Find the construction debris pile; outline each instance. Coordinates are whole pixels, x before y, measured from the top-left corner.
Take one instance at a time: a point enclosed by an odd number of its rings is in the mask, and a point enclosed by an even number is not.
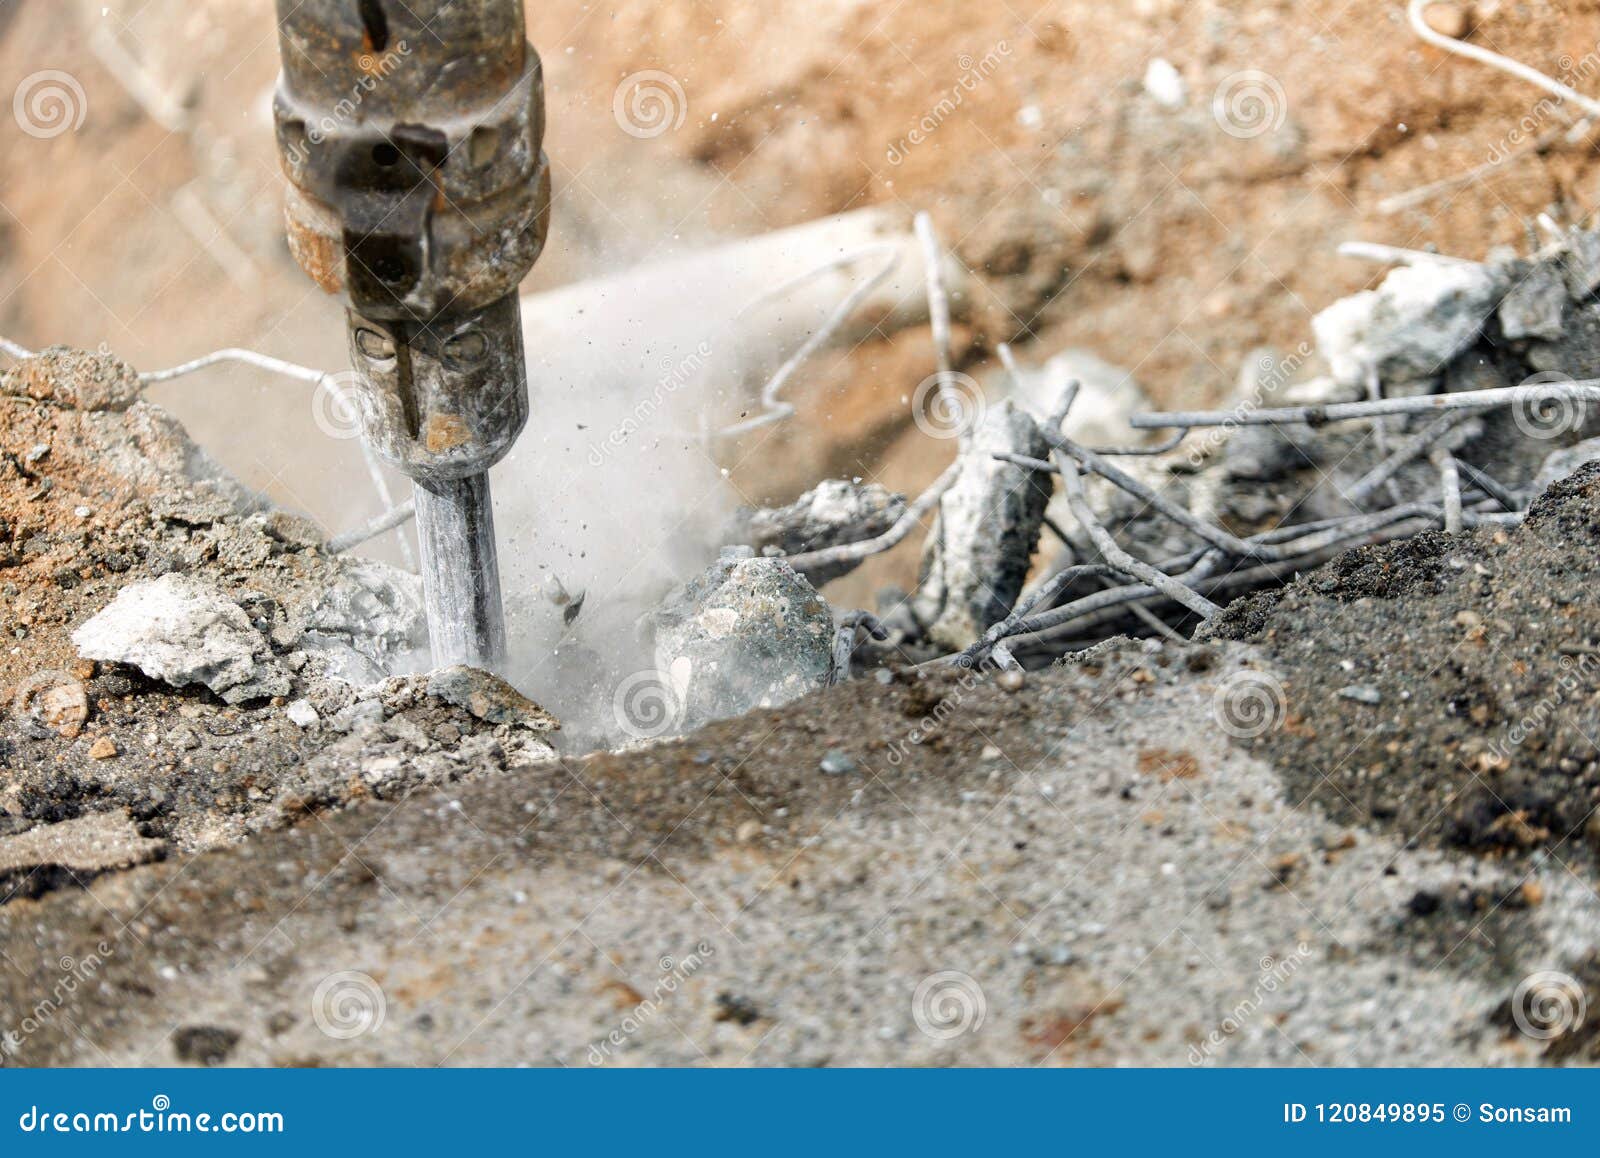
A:
[[[885,638],[849,648],[854,672],[904,661],[1039,666],[1116,636],[1187,633],[1241,593],[1276,586],[1354,546],[1404,539],[1432,527],[1454,531],[1515,524],[1541,490],[1600,455],[1596,386],[1578,380],[1600,372],[1600,234],[1547,226],[1551,241],[1530,258],[1501,254],[1483,263],[1381,247],[1349,246],[1346,253],[1400,264],[1377,287],[1332,304],[1315,319],[1316,346],[1329,374],[1290,381],[1308,358],[1285,359],[1264,350],[1247,362],[1232,404],[1214,412],[1133,415],[1142,393],[1113,371],[1080,382],[1059,365],[1029,372],[1014,364],[995,392],[1009,395],[980,406],[962,435],[957,463],[891,523],[882,491],[832,480],[784,510],[749,513],[741,528],[787,526],[815,507],[862,512],[855,524],[813,521],[806,537],[748,533],[745,540],[821,586],[900,540],[924,513],[933,513],[917,592],[884,591],[875,612]],[[1084,412],[1097,433],[1120,426],[1127,445],[1090,447],[1073,418]],[[836,616],[840,631],[851,633],[859,611]]]
[[[29,832],[109,811],[126,813],[146,839],[186,850],[210,847],[358,799],[401,797],[416,787],[552,758],[555,720],[494,676],[464,669],[426,674],[426,629],[417,577],[384,564],[327,552],[321,527],[266,505],[222,473],[162,409],[142,400],[134,372],[111,357],[55,349],[20,364],[0,378],[0,473],[12,518],[0,525],[0,574],[11,653],[2,661],[11,707],[1,748],[0,833]]]

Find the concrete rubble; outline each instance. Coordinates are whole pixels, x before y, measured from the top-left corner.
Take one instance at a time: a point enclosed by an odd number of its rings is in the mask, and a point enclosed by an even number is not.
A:
[[[728,542],[748,545],[759,555],[794,555],[873,538],[891,528],[906,510],[906,498],[879,485],[832,478],[822,482],[784,507],[741,510],[725,537]],[[818,587],[851,570],[855,564],[849,562],[809,569],[806,578]]]
[[[160,859],[167,847],[162,840],[144,837],[125,812],[103,812],[36,827],[18,834],[0,837],[0,905],[20,897],[38,896],[57,883],[58,876],[82,884],[103,872],[125,869]]]
[[[1138,441],[1140,435],[1127,424],[1129,414],[1150,408],[1148,395],[1131,371],[1113,364],[1086,350],[1068,349],[1055,354],[1037,366],[1020,364],[1014,383],[1009,374],[994,373],[983,383],[986,397],[1008,397],[1038,421],[1046,420],[1059,401],[1066,382],[1077,381],[1079,391],[1062,431],[1069,437],[1087,446],[1123,445]]]
[[[1447,363],[1473,345],[1508,285],[1504,272],[1492,266],[1450,261],[1424,261],[1395,268],[1376,290],[1364,291],[1338,301],[1317,314],[1312,323],[1318,347],[1336,381],[1362,386],[1373,372],[1386,384],[1406,384],[1425,381],[1441,373]]]
[[[435,671],[428,678],[427,691],[429,695],[466,710],[473,716],[490,724],[513,725],[536,732],[548,732],[560,729],[559,721],[504,680],[488,672],[462,665],[456,665]]]
[[[832,615],[824,598],[784,560],[758,557],[748,548],[725,548],[720,558],[703,574],[673,593],[654,616],[656,666],[673,680],[683,729],[739,715],[758,707],[773,707],[789,702],[826,684],[831,668]]]
[[[326,658],[329,674],[360,684],[374,682],[425,660],[427,629],[420,577],[377,562],[351,559],[342,561],[331,582],[290,605],[286,622],[276,633],[273,642],[281,647],[291,645]]]
[[[237,603],[225,597],[216,585],[188,576],[171,574],[123,587],[111,604],[72,634],[73,641],[83,658],[127,664],[139,668],[145,675],[179,688],[199,683],[232,704],[285,695],[292,689],[288,674],[272,654],[270,646]]]
[[[924,547],[916,613],[934,642],[954,650],[965,646],[1008,613],[1024,583],[1054,484],[1051,476],[993,457],[995,451],[1047,460],[1051,450],[1034,419],[1008,400],[987,408],[972,428],[970,450],[964,455],[959,476],[940,502],[938,517]]]

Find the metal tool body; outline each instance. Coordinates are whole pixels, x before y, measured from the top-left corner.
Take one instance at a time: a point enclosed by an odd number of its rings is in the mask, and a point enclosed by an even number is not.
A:
[[[282,74],[275,101],[278,147],[289,182],[286,217],[290,251],[319,286],[346,299],[351,355],[359,380],[355,398],[368,442],[413,480],[434,662],[495,666],[504,656],[505,636],[487,471],[509,451],[529,416],[517,286],[541,253],[548,230],[550,183],[543,138],[542,68],[525,35],[521,0],[277,0]]]

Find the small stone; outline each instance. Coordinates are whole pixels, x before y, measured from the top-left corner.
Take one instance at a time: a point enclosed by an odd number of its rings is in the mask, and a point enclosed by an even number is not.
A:
[[[1443,36],[1455,39],[1463,38],[1469,29],[1469,14],[1461,5],[1451,2],[1434,2],[1423,9],[1423,18],[1428,27]]]
[[[1054,966],[1059,967],[1073,964],[1076,960],[1076,955],[1067,944],[1059,944],[1048,947],[1034,947],[1030,952],[1030,958],[1033,964],[1041,966]]]
[[[320,718],[314,706],[307,700],[302,698],[292,702],[287,706],[285,713],[288,719],[300,728],[308,728],[318,723]]]
[[[311,520],[279,509],[267,514],[263,520],[263,529],[274,539],[293,549],[310,549],[320,546],[326,538],[319,526]]]
[[[1187,101],[1187,90],[1184,80],[1174,65],[1162,58],[1154,58],[1149,62],[1143,81],[1143,86],[1147,94],[1159,104],[1168,109],[1175,110],[1181,108]]]
[[[165,739],[168,746],[178,750],[192,750],[200,746],[201,741],[195,730],[181,723],[167,732]]]
[[[986,744],[982,749],[980,753],[980,759],[987,761],[999,759],[1002,755],[1002,750],[991,744]]]
[[[110,759],[119,755],[119,749],[115,742],[109,737],[103,736],[94,741],[89,749],[88,754],[91,759],[100,760]]]
[[[1003,690],[1014,693],[1023,689],[1026,683],[1025,673],[1017,670],[1009,670],[1000,673],[996,680],[997,685]]]
[[[852,757],[841,749],[834,748],[827,750],[819,764],[820,769],[824,774],[832,776],[848,775],[858,770],[858,765]]]
[[[739,824],[735,834],[736,840],[741,843],[749,843],[755,840],[762,832],[762,826],[760,822],[752,819]]]
[[[385,714],[383,705],[375,700],[361,700],[353,703],[335,713],[330,720],[330,724],[335,730],[343,732],[363,732],[384,722]]]
[[[1382,694],[1378,689],[1369,685],[1351,685],[1338,690],[1339,696],[1345,699],[1369,705],[1379,705],[1382,701]]]
[[[175,1053],[179,1060],[186,1063],[208,1067],[220,1065],[227,1061],[241,1037],[238,1031],[216,1026],[199,1025],[181,1027],[173,1032],[172,1039]]]

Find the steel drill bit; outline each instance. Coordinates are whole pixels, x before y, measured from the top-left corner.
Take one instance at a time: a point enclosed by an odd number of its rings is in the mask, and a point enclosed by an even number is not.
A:
[[[344,296],[364,434],[378,452],[413,479],[426,600],[435,662],[496,666],[505,656],[505,634],[487,470],[508,452],[529,417],[517,285],[543,250],[550,206],[549,165],[543,154],[542,69],[525,37],[522,0],[277,0],[283,76],[274,102],[279,148],[289,182],[286,212],[290,248],[301,265],[324,289]]]

